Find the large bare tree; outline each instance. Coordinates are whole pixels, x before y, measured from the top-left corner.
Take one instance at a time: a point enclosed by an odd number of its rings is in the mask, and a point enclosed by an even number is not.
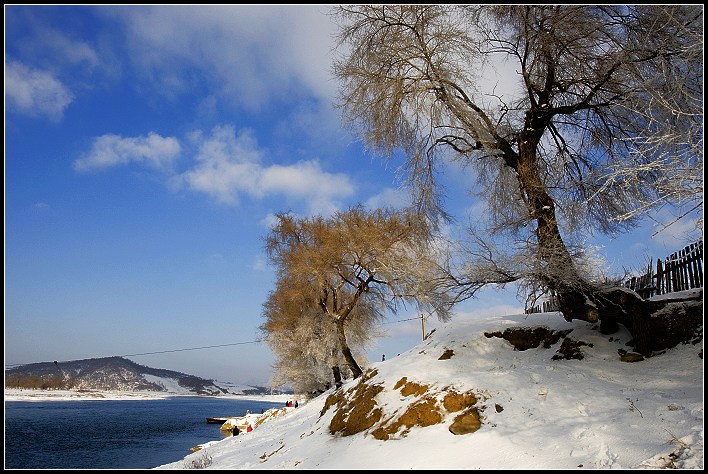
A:
[[[634,226],[643,214],[669,203],[702,213],[702,71],[703,6],[680,5],[359,5],[335,7],[340,43],[333,73],[341,80],[341,106],[345,118],[372,151],[390,157],[399,149],[406,155],[402,171],[409,180],[419,210],[433,217],[447,217],[435,176],[450,158],[476,171],[473,187],[489,203],[489,233],[504,240],[504,252],[499,253],[489,236],[480,236],[455,284],[462,300],[486,285],[519,281],[537,291],[557,292],[565,318],[601,322],[602,330],[612,332],[620,321],[635,335],[638,351],[647,354],[652,350],[647,305],[639,296],[588,274],[582,238],[590,231],[620,232]],[[494,64],[513,65],[515,73],[495,82],[488,80]]]
[[[382,209],[368,211],[359,206],[338,212],[330,218],[321,217],[299,218],[283,213],[277,214],[277,222],[266,237],[266,247],[269,257],[277,269],[277,287],[264,307],[266,322],[263,327],[273,345],[278,343],[284,331],[299,327],[302,347],[319,347],[318,351],[309,351],[332,368],[336,385],[341,383],[338,361],[343,360],[355,378],[363,372],[351,349],[352,338],[357,345],[365,343],[377,323],[388,314],[394,314],[407,304],[415,304],[418,308],[435,313],[442,321],[448,318],[452,302],[441,283],[444,279],[443,270],[428,243],[426,226],[413,213]],[[337,342],[338,354],[332,354],[333,341]],[[327,324],[316,324],[324,316]]]

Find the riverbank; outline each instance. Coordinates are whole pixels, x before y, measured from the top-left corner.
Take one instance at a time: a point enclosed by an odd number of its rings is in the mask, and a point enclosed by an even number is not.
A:
[[[145,391],[136,392],[118,391],[83,390],[45,390],[23,389],[4,389],[4,401],[48,401],[107,400],[162,399],[172,397],[183,396],[225,399],[248,400],[271,402],[281,402],[284,406],[286,401],[295,399],[292,394],[264,395],[256,395],[226,394],[214,396],[198,395],[192,392],[167,392]]]

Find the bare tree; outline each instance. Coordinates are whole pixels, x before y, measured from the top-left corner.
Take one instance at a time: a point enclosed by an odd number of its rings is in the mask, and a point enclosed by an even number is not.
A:
[[[335,16],[340,22],[341,55],[334,62],[334,73],[341,81],[341,106],[345,119],[373,151],[389,156],[402,149],[406,158],[402,172],[409,180],[419,211],[434,217],[447,218],[435,176],[449,158],[475,170],[474,188],[490,205],[489,233],[504,242],[505,254],[501,259],[486,236],[474,247],[455,282],[459,299],[471,297],[483,285],[520,281],[537,290],[557,292],[565,318],[600,322],[604,331],[612,333],[618,321],[628,326],[643,353],[652,352],[642,299],[582,272],[584,231],[620,232],[634,226],[643,213],[666,203],[691,204],[702,210],[702,174],[699,182],[696,171],[702,169],[702,52],[702,6],[670,5],[361,5],[336,7]],[[506,94],[482,88],[495,60],[515,64],[516,86]]]
[[[380,209],[367,211],[359,206],[326,218],[319,216],[301,219],[282,213],[277,216],[278,221],[266,238],[266,250],[277,269],[278,287],[266,304],[265,316],[269,320],[264,327],[274,344],[279,344],[283,328],[305,328],[300,334],[303,347],[320,347],[310,353],[333,368],[335,383],[341,383],[337,361],[343,360],[355,378],[363,372],[351,349],[352,339],[358,344],[364,343],[372,333],[372,329],[388,313],[394,314],[407,304],[414,304],[444,320],[449,316],[451,301],[440,284],[444,267],[438,264],[433,251],[425,252],[428,232],[421,221],[411,213]],[[330,353],[336,339],[339,354]],[[326,325],[317,323],[323,315],[327,321]],[[276,317],[284,319],[285,323],[275,323]]]

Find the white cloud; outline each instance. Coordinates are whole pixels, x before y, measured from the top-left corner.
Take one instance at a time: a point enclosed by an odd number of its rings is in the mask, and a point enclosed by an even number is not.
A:
[[[185,68],[193,68],[211,83],[220,98],[236,101],[240,105],[256,109],[276,97],[283,99],[308,93],[327,100],[334,96],[335,85],[330,76],[330,51],[334,26],[327,15],[322,14],[326,7],[315,5],[286,6],[266,5],[228,6],[214,6],[138,7],[111,9],[111,14],[123,21],[127,30],[126,41],[138,70],[151,79],[159,78],[170,82],[170,88],[161,88],[162,93],[176,93],[189,91],[189,75],[184,74]]]
[[[259,148],[252,131],[248,129],[240,130],[237,135],[233,126],[229,125],[214,128],[208,138],[201,132],[192,133],[192,140],[198,148],[196,158],[197,164],[174,180],[176,184],[185,183],[189,189],[205,193],[219,202],[227,204],[237,204],[243,194],[257,199],[272,197],[277,195],[306,201],[312,213],[327,213],[336,208],[338,200],[351,196],[354,192],[354,187],[346,175],[339,173],[329,173],[323,170],[316,160],[305,160],[293,164],[264,166],[261,162],[265,152]]]
[[[270,231],[272,229],[278,224],[278,220],[275,214],[271,213],[269,213],[262,219],[260,223],[262,226]]]
[[[62,32],[45,26],[43,30],[38,32],[39,35],[37,39],[43,43],[38,46],[45,52],[51,52],[52,57],[61,59],[72,65],[78,65],[91,68],[100,65],[98,53],[87,43],[82,41],[75,41],[65,36]]]
[[[256,179],[261,173],[260,162],[264,152],[259,149],[252,131],[248,129],[241,130],[237,136],[233,125],[215,127],[207,138],[200,130],[191,134],[191,141],[197,146],[196,165],[177,178],[187,185],[189,189],[205,193],[219,202],[227,204],[238,204],[240,193],[255,195],[259,194]]]
[[[263,258],[257,257],[256,257],[253,262],[251,268],[256,271],[261,272],[268,270],[268,264]]]
[[[95,139],[90,150],[74,162],[75,171],[83,172],[131,163],[141,163],[169,174],[168,184],[175,189],[186,188],[190,190],[203,193],[223,204],[236,205],[244,195],[258,200],[279,196],[304,202],[311,214],[330,214],[339,208],[339,201],[354,195],[355,189],[348,176],[341,173],[330,173],[322,169],[317,160],[304,160],[291,164],[280,164],[264,165],[262,161],[265,153],[259,146],[252,130],[243,128],[237,133],[233,125],[214,127],[209,135],[197,130],[189,135],[189,140],[196,149],[193,164],[181,174],[171,174],[173,162],[181,152],[180,142],[175,137],[162,137],[152,132],[146,137],[133,137],[125,138],[111,133]]]
[[[393,188],[385,188],[383,191],[369,198],[365,203],[367,208],[373,209],[390,207],[395,209],[399,209],[407,207],[411,204],[411,198],[409,192],[402,188],[395,189]]]
[[[112,134],[106,134],[95,139],[90,151],[74,162],[74,169],[80,172],[110,167],[133,162],[144,163],[153,168],[167,170],[180,152],[180,143],[175,137],[163,137],[154,133],[149,133],[147,137],[131,137],[125,138]]]
[[[66,108],[73,100],[73,94],[61,82],[48,72],[36,69],[32,69],[18,62],[8,62],[5,69],[5,95],[8,107],[20,113],[31,116],[45,116],[56,121],[61,119]]]
[[[347,176],[341,173],[328,173],[322,170],[318,162],[314,160],[308,160],[285,166],[275,165],[263,170],[259,183],[259,191],[265,193],[278,193],[293,197],[308,199],[310,203],[310,210],[314,213],[330,214],[338,208],[336,200],[354,195],[354,187]]]
[[[677,246],[701,239],[702,235],[702,224],[696,219],[689,217],[685,217],[674,222],[674,216],[664,213],[662,224],[653,229],[653,232],[660,231],[652,237],[656,242],[670,248],[677,247]],[[672,224],[662,230],[659,230],[668,222],[673,222]]]

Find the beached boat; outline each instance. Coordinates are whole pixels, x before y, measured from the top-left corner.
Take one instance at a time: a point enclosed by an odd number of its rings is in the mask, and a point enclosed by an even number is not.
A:
[[[207,423],[218,424],[223,424],[230,418],[228,417],[207,417],[206,419]]]

